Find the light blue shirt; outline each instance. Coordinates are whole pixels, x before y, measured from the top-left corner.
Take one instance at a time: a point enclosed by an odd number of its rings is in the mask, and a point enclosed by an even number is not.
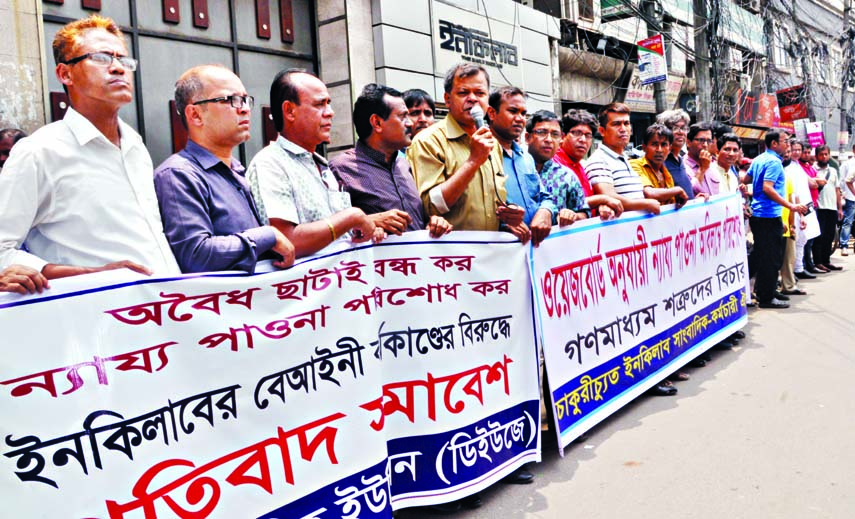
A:
[[[782,206],[767,197],[763,190],[763,182],[773,182],[775,191],[783,198],[785,197],[785,182],[784,171],[780,155],[770,149],[753,160],[747,174],[752,177],[753,185],[753,198],[751,206],[753,216],[765,218],[781,218]]]
[[[507,194],[507,202],[517,205],[525,209],[524,221],[528,226],[538,209],[548,209],[552,216],[558,212],[555,204],[541,184],[533,158],[528,154],[523,152],[517,143],[513,141],[510,153],[503,149],[503,167],[506,178],[505,187]]]

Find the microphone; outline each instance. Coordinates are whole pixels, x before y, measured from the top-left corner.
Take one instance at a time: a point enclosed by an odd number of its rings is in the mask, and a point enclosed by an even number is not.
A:
[[[475,122],[476,130],[482,128],[485,124],[484,120],[485,114],[480,104],[476,104],[471,108],[470,113]]]

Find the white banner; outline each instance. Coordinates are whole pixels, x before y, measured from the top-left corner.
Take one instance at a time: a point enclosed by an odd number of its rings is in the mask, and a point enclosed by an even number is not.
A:
[[[390,517],[393,508],[451,501],[490,485],[524,462],[540,460],[537,366],[525,249],[499,233],[456,233],[437,241],[420,231],[378,246],[332,251],[304,260],[289,270],[248,275],[225,273],[155,280],[119,271],[57,281],[41,297],[0,296],[0,320],[7,352],[0,362],[1,495],[9,517],[166,518],[291,518]]]
[[[531,256],[532,279],[536,295],[536,305],[559,444],[562,448],[596,424],[689,361],[746,323],[745,290],[747,271],[743,216],[738,194],[712,198],[708,202],[694,201],[682,208],[665,207],[659,216],[629,212],[618,220],[602,223],[594,219],[551,234]]]

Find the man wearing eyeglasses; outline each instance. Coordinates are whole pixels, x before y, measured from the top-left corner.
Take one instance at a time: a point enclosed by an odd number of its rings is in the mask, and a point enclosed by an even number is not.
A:
[[[541,180],[559,207],[559,216],[562,211],[560,207],[571,208],[582,206],[573,199],[579,196],[570,194],[576,191],[573,185],[578,185],[591,214],[598,216],[605,221],[620,216],[623,210],[621,202],[614,197],[594,193],[582,162],[589,152],[599,125],[598,121],[591,113],[584,110],[570,109],[563,115],[559,128],[557,123],[543,122],[549,126],[552,141],[561,144],[557,150],[552,150],[550,146],[544,146],[539,139],[532,138],[528,149],[535,159]],[[538,155],[542,155],[544,162],[540,167]],[[554,116],[553,112],[543,111],[547,114]],[[579,209],[572,209],[578,213]],[[571,177],[575,177],[575,183]]]
[[[250,138],[250,115],[254,102],[253,97],[248,95],[240,79],[227,68],[215,64],[191,68],[180,77],[175,86],[175,105],[188,132],[188,142],[183,150],[166,159],[153,174],[166,235],[183,273],[230,270],[254,271],[258,260],[274,258],[274,265],[283,269],[294,263],[294,248],[290,241],[274,227],[262,224],[240,162],[232,157],[232,149]]]
[[[553,223],[562,226],[570,225],[577,220],[589,218],[590,212],[583,189],[573,172],[553,160],[558,145],[562,138],[562,134],[557,115],[545,110],[539,110],[532,115],[526,126],[526,140],[528,151],[534,162],[541,186],[556,206],[557,212],[553,214]]]
[[[659,114],[656,119],[657,123],[662,124],[672,131],[673,135],[673,140],[670,152],[667,156],[664,165],[671,175],[675,184],[681,187],[688,194],[692,193],[693,187],[692,180],[687,174],[683,164],[683,158],[686,153],[684,149],[687,142],[687,136],[690,120],[688,113],[681,109],[675,109],[673,110],[667,110]]]
[[[687,153],[683,160],[683,166],[687,174],[694,178],[699,182],[703,182],[704,178],[708,173],[713,174],[709,171],[713,161],[713,157],[708,148],[713,141],[712,129],[708,123],[702,122],[690,125],[687,137]]]
[[[0,177],[0,269],[16,263],[39,272],[47,279],[51,279],[111,269],[127,268],[143,274],[171,275],[180,272],[164,235],[153,184],[151,159],[139,135],[118,117],[118,110],[133,98],[133,75],[138,63],[129,56],[121,32],[112,20],[96,16],[66,24],[55,36],[53,46],[57,76],[67,92],[71,105],[63,119],[43,127],[15,145]],[[21,249],[25,240],[29,253]]]

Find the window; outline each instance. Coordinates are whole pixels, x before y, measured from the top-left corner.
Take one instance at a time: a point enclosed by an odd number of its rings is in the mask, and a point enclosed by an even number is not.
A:
[[[593,21],[594,17],[594,9],[593,0],[577,0],[578,13],[580,18]]]
[[[773,44],[773,63],[778,68],[791,68],[792,62],[788,48],[792,40],[788,36],[785,30],[776,22],[773,27],[773,35],[774,39]]]

